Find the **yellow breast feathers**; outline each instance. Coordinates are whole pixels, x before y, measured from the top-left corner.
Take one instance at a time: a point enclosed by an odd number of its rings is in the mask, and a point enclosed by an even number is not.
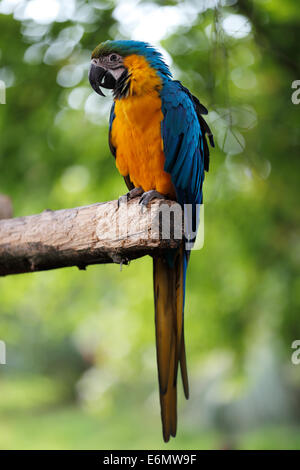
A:
[[[153,189],[174,199],[175,191],[169,174],[163,170],[165,159],[161,134],[161,123],[163,116],[161,109],[161,100],[159,94],[162,85],[160,77],[143,56],[132,55],[123,59],[130,75],[130,87],[128,97],[115,101],[115,117],[112,127],[112,142],[116,150],[116,166],[122,176],[129,176],[135,187],[141,187],[145,191]]]

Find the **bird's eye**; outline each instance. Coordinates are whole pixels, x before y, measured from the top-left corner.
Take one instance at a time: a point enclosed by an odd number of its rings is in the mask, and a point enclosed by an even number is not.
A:
[[[109,58],[110,61],[113,62],[117,61],[118,57],[116,54],[111,54]]]

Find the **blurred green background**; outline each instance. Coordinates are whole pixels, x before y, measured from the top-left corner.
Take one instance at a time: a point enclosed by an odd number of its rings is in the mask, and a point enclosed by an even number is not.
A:
[[[151,258],[143,258],[120,270],[118,264],[89,267],[86,272],[73,268],[7,277],[0,280],[0,337],[7,345],[7,365],[0,365],[0,449],[88,449],[193,449],[300,448],[300,366],[292,363],[292,342],[300,337],[299,307],[300,299],[300,280],[297,276],[300,258],[299,223],[299,106],[292,103],[292,82],[300,78],[299,20],[300,10],[297,0],[216,1],[188,0],[181,1],[95,0],[1,0],[0,5],[0,79],[6,83],[6,104],[0,106],[0,192],[12,197],[15,217],[113,199],[127,191],[107,145],[108,116],[112,98],[103,99],[91,91],[87,78],[91,50],[100,42],[109,38],[145,39],[162,49],[176,79],[180,79],[209,109],[208,121],[214,133],[217,146],[211,153],[211,169],[205,180],[205,246],[192,254],[187,282],[186,335],[192,398],[186,403],[179,393],[179,429],[177,438],[166,445],[162,441],[157,388]]]

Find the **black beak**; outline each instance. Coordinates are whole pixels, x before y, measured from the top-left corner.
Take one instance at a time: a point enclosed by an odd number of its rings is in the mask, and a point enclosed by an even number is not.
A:
[[[93,63],[91,63],[89,74],[89,80],[92,87],[96,92],[97,93],[102,96],[105,96],[102,91],[100,87],[106,88],[108,89],[112,89],[115,87],[116,81],[112,74],[107,70]]]

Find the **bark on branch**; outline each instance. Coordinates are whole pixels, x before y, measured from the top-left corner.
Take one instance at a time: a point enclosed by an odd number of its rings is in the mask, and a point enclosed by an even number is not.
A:
[[[176,235],[177,239],[172,236],[162,240],[159,234],[159,214],[162,210],[162,204],[169,210],[177,210],[179,205],[174,202],[155,200],[151,203],[149,208],[142,213],[138,200],[133,200],[127,204],[123,204],[118,208],[117,201],[113,201],[76,208],[56,211],[46,210],[42,214],[10,219],[0,220],[0,276],[12,274],[46,270],[71,266],[77,266],[81,269],[85,269],[87,265],[105,263],[122,263],[126,264],[131,260],[148,254],[152,255],[157,254],[168,248],[175,248],[179,246],[178,231]]]

